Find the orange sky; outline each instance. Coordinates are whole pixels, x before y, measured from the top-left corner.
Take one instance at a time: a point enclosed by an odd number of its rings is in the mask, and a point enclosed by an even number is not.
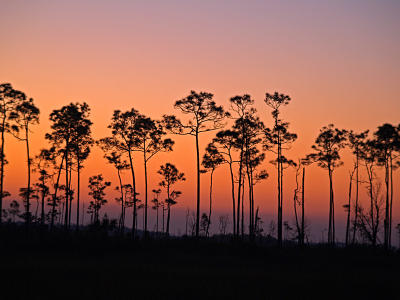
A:
[[[166,113],[175,113],[172,103],[188,94],[192,90],[213,92],[217,103],[228,107],[228,97],[249,92],[255,100],[259,114],[267,125],[271,124],[270,112],[263,102],[265,92],[279,91],[290,95],[294,101],[283,111],[283,117],[292,123],[290,128],[300,136],[290,153],[292,159],[305,156],[322,125],[334,123],[337,127],[356,130],[372,129],[384,122],[399,123],[400,27],[400,4],[396,1],[304,1],[300,2],[286,1],[150,1],[31,1],[1,0],[0,31],[2,39],[0,50],[0,82],[9,82],[35,99],[41,110],[41,124],[33,129],[32,146],[35,155],[43,145],[44,135],[49,129],[48,114],[54,109],[73,101],[85,101],[91,106],[94,138],[99,138],[109,134],[106,127],[114,109],[128,109],[132,107],[154,118],[159,118]],[[187,181],[180,185],[183,195],[175,209],[195,208],[195,164],[194,141],[191,137],[172,137],[177,141],[174,153],[161,155],[150,163],[151,182],[159,181],[155,172],[161,163],[169,160],[186,173]],[[326,220],[328,213],[328,179],[324,171],[313,165],[307,173],[307,211],[311,224]],[[11,137],[7,137],[6,154],[9,161],[5,181],[6,189],[14,193],[26,183],[24,146]],[[256,201],[265,216],[274,216],[276,208],[274,170],[270,164],[264,163],[271,177],[256,187]],[[346,164],[335,173],[336,210],[339,221],[344,217],[342,205],[346,202],[349,170],[351,159],[346,150],[343,156]],[[215,205],[216,215],[230,212],[229,183],[225,180],[228,170],[223,167],[216,171]],[[84,195],[88,176],[102,172],[106,178],[114,181],[114,170],[106,164],[96,148],[86,164],[83,176]],[[285,206],[286,219],[291,220],[294,173],[287,171]],[[204,175],[202,183],[202,210],[207,209],[208,175]],[[138,164],[139,192],[143,190],[142,168]],[[203,149],[211,136],[203,135],[200,140]],[[399,218],[399,205],[397,200],[394,204],[396,222]],[[400,177],[396,174],[395,180],[400,183]],[[269,153],[266,162],[273,158]]]

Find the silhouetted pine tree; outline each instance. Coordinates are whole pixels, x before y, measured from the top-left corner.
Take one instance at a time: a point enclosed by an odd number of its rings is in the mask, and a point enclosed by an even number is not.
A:
[[[171,207],[177,203],[176,200],[181,194],[181,191],[171,190],[174,185],[180,181],[186,180],[183,173],[179,172],[179,171],[173,164],[167,163],[164,165],[160,166],[158,173],[162,176],[162,180],[160,181],[159,185],[165,189],[167,193],[167,197],[165,201],[167,205],[167,218],[166,231],[166,235],[169,236],[170,223]]]
[[[345,131],[335,128],[333,124],[330,124],[322,128],[312,148],[315,152],[306,156],[309,161],[315,162],[322,168],[328,170],[329,179],[330,195],[328,235],[328,244],[335,245],[335,229],[334,206],[333,171],[334,173],[335,168],[339,167],[344,164],[340,159],[340,150],[345,147],[346,135]]]
[[[283,121],[279,117],[281,107],[290,104],[291,99],[288,95],[276,93],[272,94],[266,93],[265,102],[267,105],[273,109],[272,114],[274,121],[274,128],[265,130],[265,141],[264,145],[266,149],[274,152],[277,156],[276,160],[278,188],[278,220],[277,224],[278,228],[278,244],[282,247],[283,221],[283,172],[285,160],[283,152],[285,149],[284,145],[289,145],[297,139],[297,135],[288,131],[289,123]]]
[[[197,191],[196,220],[196,237],[199,237],[200,207],[200,162],[199,139],[199,134],[210,131],[217,130],[223,127],[222,121],[228,114],[223,110],[222,106],[218,106],[212,99],[214,94],[204,92],[196,93],[195,91],[191,91],[189,96],[175,102],[174,107],[180,110],[183,114],[191,116],[188,122],[184,123],[173,115],[163,115],[164,120],[163,121],[166,129],[172,133],[182,135],[191,135],[195,137],[196,145],[196,157],[197,179]]]

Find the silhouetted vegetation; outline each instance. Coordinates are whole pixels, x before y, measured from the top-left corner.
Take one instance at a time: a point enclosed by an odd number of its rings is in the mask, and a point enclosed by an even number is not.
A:
[[[297,240],[300,246],[308,242],[305,202],[305,176],[306,166],[315,163],[329,172],[329,189],[328,243],[333,245],[338,241],[335,228],[334,170],[342,165],[341,152],[347,147],[354,155],[354,165],[350,167],[348,198],[344,207],[346,214],[345,234],[344,241],[347,246],[366,243],[375,246],[382,244],[387,250],[392,247],[392,236],[394,189],[393,174],[399,165],[400,141],[400,125],[382,124],[369,136],[369,129],[356,134],[353,130],[338,129],[332,124],[322,128],[312,147],[313,152],[296,162],[286,157],[284,153],[297,140],[297,134],[289,132],[289,123],[283,120],[281,109],[292,101],[288,95],[277,93],[266,93],[265,102],[272,110],[271,127],[266,126],[257,113],[250,95],[239,95],[231,98],[229,111],[216,104],[211,93],[191,91],[188,96],[176,102],[173,106],[189,118],[182,121],[173,115],[164,115],[161,121],[157,121],[140,113],[133,108],[124,112],[115,109],[110,123],[111,135],[95,142],[91,132],[90,107],[85,103],[71,103],[53,111],[50,115],[51,129],[45,136],[50,145],[32,158],[30,144],[31,127],[39,122],[40,109],[36,107],[33,100],[7,83],[0,85],[1,116],[0,215],[1,222],[17,223],[23,220],[28,227],[40,225],[42,229],[59,230],[61,225],[67,232],[71,229],[72,207],[76,208],[76,229],[89,224],[84,222],[85,213],[90,213],[91,224],[101,224],[100,210],[106,212],[106,189],[111,183],[104,180],[101,174],[89,178],[90,194],[93,198],[88,207],[81,207],[81,170],[91,151],[91,147],[95,144],[103,150],[106,161],[114,167],[118,184],[115,188],[120,195],[115,199],[120,206],[119,219],[106,221],[116,223],[120,235],[125,236],[127,210],[132,209],[132,238],[136,237],[139,211],[143,212],[143,231],[145,236],[157,237],[148,228],[148,188],[157,186],[156,174],[148,174],[148,162],[160,152],[171,152],[174,142],[167,134],[193,135],[196,142],[196,212],[187,212],[185,233],[198,237],[202,228],[207,238],[218,232],[224,235],[230,234],[237,239],[249,239],[255,241],[255,236],[263,236],[262,220],[258,203],[266,199],[256,200],[254,190],[257,183],[268,178],[266,159],[277,169],[277,221],[269,235],[272,239],[276,228],[278,245],[283,246],[284,238]],[[24,208],[23,213],[17,200],[11,200],[9,208],[3,208],[4,198],[12,196],[4,188],[5,156],[5,143],[7,135],[24,141],[27,155],[27,184],[19,189]],[[171,208],[182,193],[171,188],[176,183],[186,178],[172,163],[165,163],[158,172],[163,178],[159,185],[165,190],[166,199],[160,198],[162,189],[153,188],[154,199],[150,200],[155,213],[155,233],[161,230],[166,236],[170,236]],[[217,167],[224,164],[228,165],[230,193],[232,200],[232,218],[226,215],[215,216],[212,212],[213,202],[213,176]],[[283,217],[284,191],[284,172],[295,171],[296,187],[293,194],[293,224]],[[207,171],[210,176],[208,213],[200,213],[200,177]],[[144,200],[139,199],[134,162],[138,159],[135,153],[141,153],[144,170]],[[199,145],[199,134],[218,130],[203,152]],[[360,200],[360,187],[365,187],[369,200],[367,205]],[[125,183],[121,173],[130,170],[131,183]],[[162,214],[162,226],[159,225],[159,208]],[[76,173],[76,189],[71,186]],[[36,209],[32,212],[32,201],[36,201]],[[232,224],[232,231],[227,230],[228,224]],[[384,176],[380,178],[381,169]]]
[[[71,280],[69,270],[79,279],[86,280],[85,284],[74,285],[65,293],[84,298],[94,284],[99,298],[127,296],[126,287],[133,284],[135,296],[152,289],[152,298],[201,298],[211,296],[240,298],[252,296],[258,298],[293,295],[297,288],[305,289],[303,295],[337,283],[337,296],[344,287],[347,295],[362,296],[361,284],[371,284],[370,294],[389,292],[400,265],[399,257],[392,244],[393,234],[397,234],[400,242],[400,224],[393,231],[394,173],[400,165],[400,125],[383,124],[370,134],[368,129],[359,133],[337,128],[332,123],[321,128],[309,155],[296,161],[286,157],[286,152],[297,139],[298,135],[289,131],[289,123],[282,118],[281,108],[290,103],[291,97],[280,93],[266,94],[265,102],[272,110],[272,118],[262,121],[249,94],[230,97],[228,110],[217,104],[210,93],[191,91],[188,96],[175,102],[174,107],[188,118],[182,121],[173,115],[164,115],[159,122],[132,108],[126,111],[115,110],[109,124],[110,136],[96,140],[92,136],[89,104],[85,103],[71,103],[50,112],[50,131],[44,135],[48,145],[33,156],[30,144],[32,126],[39,123],[40,111],[33,100],[7,83],[0,85],[0,120],[1,124],[0,169],[0,254],[7,259],[1,268],[8,273],[6,283],[15,288],[18,270],[24,273],[24,283],[20,295],[22,299],[34,294],[39,296],[56,293],[59,282],[48,274],[59,274],[64,287]],[[171,152],[175,143],[169,135],[193,135],[195,142],[196,173],[196,211],[187,210],[184,236],[171,233],[171,225],[174,221],[171,210],[181,197],[179,183],[187,179],[172,162],[163,162],[156,174],[149,172],[148,165],[151,159],[161,152]],[[314,163],[328,172],[329,181],[328,248],[310,239],[307,217],[305,186],[306,172]],[[27,161],[26,183],[19,188],[22,205],[15,198],[5,203],[4,198],[13,196],[5,190],[6,141],[10,137],[25,142]],[[348,195],[344,209],[346,213],[344,245],[336,235],[334,184],[335,170],[343,165],[342,154],[346,149],[351,151],[354,161],[348,168]],[[277,213],[268,230],[264,227],[259,204],[270,199],[256,199],[254,191],[258,183],[269,178],[267,160],[276,170]],[[106,162],[113,166],[115,171],[110,174],[95,174],[89,177],[88,183],[90,203],[86,208],[82,202],[81,187],[81,171],[95,145],[103,151]],[[226,189],[232,201],[232,214],[214,215],[214,171],[223,172],[222,164],[227,166]],[[286,172],[294,172],[293,222],[283,216]],[[111,201],[107,194],[112,184],[110,179],[115,177],[118,209],[118,219],[109,218],[107,206]],[[209,190],[207,210],[200,212],[200,177],[209,174]],[[143,163],[144,188],[141,200],[136,180],[138,162]],[[118,274],[118,280],[112,279],[112,294],[106,294],[105,286],[110,274]],[[48,290],[38,289],[39,278],[49,278]],[[205,149],[200,149],[199,136],[210,138]],[[196,290],[196,295],[186,294],[184,289],[175,288],[176,282],[184,280],[179,284],[189,291]],[[132,224],[128,235],[126,216],[131,210]],[[142,231],[138,227],[138,213],[144,217]],[[25,265],[18,262],[18,254],[26,255]],[[293,291],[282,291],[281,286],[293,285]],[[366,191],[367,202],[360,197],[362,188]],[[201,280],[207,283],[202,290],[197,287]],[[317,287],[306,288],[311,279]],[[149,219],[153,217],[154,228],[149,228]],[[129,173],[129,184],[121,175]],[[238,292],[235,284],[247,289]],[[148,188],[153,192],[153,198],[149,199]],[[40,269],[32,271],[40,261]],[[76,222],[72,221],[74,206]],[[201,134],[215,131],[215,135]],[[149,214],[148,204],[154,212]],[[185,274],[183,279],[176,274]],[[85,222],[85,215],[91,217]]]

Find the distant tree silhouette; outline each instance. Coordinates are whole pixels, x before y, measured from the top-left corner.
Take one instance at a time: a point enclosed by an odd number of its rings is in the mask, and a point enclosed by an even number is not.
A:
[[[26,196],[25,201],[25,219],[28,227],[31,221],[30,202],[30,197],[32,193],[31,186],[31,168],[32,160],[30,156],[29,137],[30,129],[31,125],[39,124],[39,118],[40,110],[36,107],[32,98],[26,100],[24,95],[22,100],[17,103],[14,111],[9,114],[9,119],[14,121],[16,124],[16,137],[20,140],[25,141],[27,157],[27,185],[25,194]],[[23,131],[24,136],[20,138],[19,131]]]
[[[122,234],[124,232],[125,224],[125,211],[124,190],[124,186],[121,175],[122,171],[129,169],[130,165],[122,156],[123,154],[114,147],[115,141],[111,138],[103,138],[96,142],[98,146],[102,149],[104,153],[104,157],[109,164],[113,165],[117,172],[118,179],[119,185],[118,189],[120,193],[120,197],[115,199],[121,204],[121,213],[119,221],[119,228]]]
[[[355,203],[354,207],[357,208],[359,204],[359,185],[360,181],[359,176],[359,164],[360,158],[362,154],[361,152],[367,137],[368,137],[368,130],[358,133],[356,133],[351,130],[347,133],[348,135],[348,141],[349,145],[352,150],[355,157],[356,177],[356,188]],[[356,236],[358,220],[358,211],[359,210],[355,209],[354,214],[353,230],[352,243],[354,244],[356,241]],[[351,214],[351,204],[349,209],[350,209],[349,213]]]
[[[71,144],[71,150],[73,157],[76,161],[77,179],[77,193],[76,216],[76,229],[79,230],[80,204],[80,178],[81,170],[83,167],[83,163],[88,157],[92,148],[94,141],[91,135],[91,130],[92,122],[87,118],[89,115],[89,109],[87,109],[87,113],[85,117],[77,119],[77,123],[75,125],[75,131],[74,138]]]
[[[354,175],[358,167],[356,162],[353,169],[350,173],[349,171],[349,186],[348,199],[348,203],[344,205],[343,206],[347,214],[346,227],[345,242],[346,246],[349,246],[350,242],[350,232],[351,216],[352,190],[352,186]]]
[[[40,219],[41,225],[45,225],[45,199],[49,196],[50,192],[50,183],[53,178],[55,174],[51,172],[56,166],[56,155],[54,149],[42,149],[39,154],[35,157],[33,171],[39,173],[39,179],[38,177],[39,182],[35,184],[36,188],[40,191],[41,199],[41,210]]]
[[[137,223],[138,223],[137,219],[138,211],[138,207],[142,201],[138,198],[139,194],[138,192],[134,193],[134,190],[131,184],[125,184],[124,186],[123,184],[124,196],[124,208],[123,212],[124,214],[123,218],[125,221],[125,213],[127,208],[132,208],[136,207],[136,212],[134,216],[133,215],[133,220],[135,220],[135,222],[132,226],[136,228],[137,228]],[[135,209],[132,211],[135,212]]]
[[[383,210],[384,206],[384,202],[381,196],[381,192],[382,186],[380,182],[374,182],[372,193],[372,208],[366,211],[364,209],[360,204],[359,209],[359,215],[360,217],[358,227],[360,231],[361,235],[365,240],[370,242],[373,247],[376,247],[379,242],[380,244],[379,234],[381,230],[381,224],[385,214]]]
[[[261,238],[260,239],[262,238],[262,234],[264,230],[263,229],[263,225],[262,227],[263,222],[260,216],[259,215],[259,207],[257,207],[255,215],[254,233],[256,237],[257,236]]]
[[[89,195],[92,196],[93,200],[92,201],[91,200],[89,205],[88,210],[93,216],[93,223],[98,225],[99,221],[99,212],[102,206],[106,204],[107,200],[105,198],[105,189],[111,185],[111,182],[104,181],[104,177],[100,174],[93,176],[89,177],[89,182],[88,187],[90,191],[89,190]]]
[[[160,201],[159,200],[159,196],[161,192],[161,189],[153,189],[152,191],[154,195],[154,197],[151,201],[153,204],[152,209],[156,210],[156,233],[158,236],[159,230],[159,208],[162,206]]]
[[[125,112],[121,112],[120,110],[115,110],[110,124],[108,127],[112,130],[112,136],[109,140],[110,143],[115,149],[128,155],[128,160],[130,167],[131,172],[133,204],[132,223],[132,238],[135,239],[136,230],[137,202],[136,180],[133,162],[133,152],[135,149],[136,143],[138,138],[136,130],[138,121],[141,117],[138,111],[132,108],[132,109]]]
[[[72,155],[76,152],[77,144],[82,141],[82,136],[86,137],[88,132],[90,133],[90,128],[91,122],[88,118],[90,113],[90,109],[87,103],[70,103],[69,105],[65,106],[58,110],[54,110],[50,115],[52,133],[47,133],[45,137],[52,143],[53,147],[58,148],[63,155],[63,158],[60,165],[60,170],[61,172],[63,162],[65,162],[65,204],[64,227],[69,229],[71,212],[70,205],[71,205],[72,193],[70,186],[71,179]],[[81,153],[82,157],[83,158],[85,154]],[[57,181],[56,188],[58,187],[58,179]],[[85,132],[85,136],[81,134]]]
[[[205,132],[219,129],[223,127],[223,120],[227,114],[221,106],[216,105],[215,101],[212,100],[213,94],[205,92],[198,93],[192,90],[188,96],[175,102],[174,107],[190,117],[189,121],[183,124],[176,116],[170,115],[163,115],[164,120],[163,121],[166,129],[174,134],[185,135],[191,135],[195,137],[196,145],[197,189],[196,220],[196,237],[199,237],[200,207],[200,163],[199,140],[199,134]]]
[[[266,170],[262,170],[257,173],[257,168],[261,165],[265,158],[265,154],[260,151],[259,146],[262,140],[261,136],[264,130],[264,125],[256,115],[247,114],[243,119],[241,118],[236,121],[235,127],[242,128],[242,124],[238,126],[238,122],[243,122],[243,124],[242,137],[244,144],[244,154],[243,156],[245,168],[245,172],[247,176],[249,207],[249,234],[252,239],[255,235],[255,224],[256,220],[255,216],[254,193],[254,187],[258,181],[269,178]],[[244,196],[241,203],[244,204]]]
[[[208,235],[207,230],[208,230],[207,228],[209,227],[210,221],[206,213],[203,213],[201,217],[200,227],[200,231],[204,233],[205,237],[206,236]]]
[[[297,229],[297,236],[299,245],[303,247],[305,240],[305,193],[304,188],[305,190],[305,172],[307,161],[305,161],[300,159],[296,167],[296,172],[295,177],[296,183],[296,187],[294,191],[294,196],[293,200],[296,229]],[[299,180],[300,172],[302,176],[301,187]],[[298,207],[301,208],[301,219],[299,216]],[[301,194],[301,199],[299,199],[299,194]]]
[[[56,147],[52,146],[50,150],[54,155],[52,158],[54,164],[57,164],[57,158],[61,157],[61,160],[58,166],[56,181],[54,183],[54,191],[51,198],[51,202],[48,204],[51,206],[50,219],[50,228],[52,231],[55,221],[55,219],[60,212],[57,211],[57,208],[60,202],[61,197],[57,195],[58,189],[62,190],[61,186],[60,185],[60,179],[63,166],[65,158],[65,154],[59,151],[56,151]]]
[[[244,180],[245,154],[245,140],[244,136],[246,135],[245,120],[249,115],[255,114],[256,110],[251,106],[254,104],[254,100],[249,95],[245,94],[246,95],[241,95],[235,96],[230,99],[231,110],[233,111],[235,120],[234,130],[237,132],[237,139],[235,145],[239,152],[238,186],[237,198],[236,225],[236,235],[238,238],[239,234],[240,223],[244,224],[243,223],[243,216],[241,219],[241,199],[243,207],[243,200],[244,202],[242,186],[244,190]],[[243,214],[243,208],[242,210],[242,216]],[[242,219],[242,222],[239,220]]]
[[[209,213],[207,217],[208,221],[208,223],[205,231],[205,235],[208,236],[209,234],[209,230],[211,222],[212,207],[212,203],[213,181],[213,175],[216,168],[224,162],[224,159],[222,155],[215,146],[214,144],[210,143],[207,147],[204,155],[203,158],[202,164],[206,171],[210,171],[210,178],[209,201]]]
[[[162,177],[162,179],[159,184],[159,185],[165,189],[167,193],[167,197],[165,201],[167,205],[167,218],[166,231],[166,235],[169,236],[170,222],[170,214],[171,206],[176,204],[176,199],[181,195],[180,191],[171,190],[174,185],[180,181],[186,180],[183,173],[179,172],[179,171],[173,164],[167,163],[161,166],[158,172]]]
[[[171,139],[163,137],[167,134],[163,129],[161,122],[157,122],[148,117],[141,115],[138,119],[135,124],[136,137],[137,137],[135,144],[135,151],[139,151],[143,153],[145,185],[145,192],[144,215],[144,227],[145,237],[148,233],[147,227],[148,221],[147,213],[148,203],[148,180],[147,167],[148,161],[160,152],[172,151],[172,147],[174,143]]]
[[[3,219],[2,215],[3,211],[3,198],[5,197],[4,186],[4,180],[5,166],[7,162],[5,158],[5,134],[15,131],[18,128],[10,117],[15,111],[18,104],[26,99],[25,94],[17,90],[13,89],[12,85],[8,83],[0,84],[0,131],[1,137],[0,160],[0,225]]]
[[[393,192],[393,184],[391,180],[393,171],[393,154],[395,150],[399,148],[400,141],[400,137],[396,127],[390,124],[386,123],[378,127],[378,130],[374,134],[377,141],[376,145],[379,151],[379,155],[378,162],[384,166],[385,172],[386,197],[385,206],[384,233],[384,246],[386,249],[391,247],[392,214]]]
[[[10,216],[11,216],[13,224],[14,222],[15,224],[16,218],[20,216],[20,204],[15,200],[14,200],[10,202],[9,207],[7,211]]]
[[[322,128],[312,147],[314,153],[307,155],[307,160],[315,162],[322,168],[328,170],[330,191],[329,219],[328,234],[328,244],[335,245],[335,230],[334,207],[333,173],[336,168],[344,164],[340,159],[340,150],[345,146],[346,136],[345,131],[335,128],[333,124],[330,124]]]
[[[368,182],[368,186],[367,188],[370,200],[369,213],[365,213],[363,208],[359,205],[357,208],[358,214],[362,213],[362,218],[358,222],[356,226],[361,226],[360,230],[362,235],[365,237],[365,235],[374,247],[377,243],[379,227],[380,223],[381,207],[377,190],[381,191],[380,190],[380,184],[376,183],[376,177],[375,168],[378,162],[379,156],[380,155],[377,144],[377,140],[368,140],[362,145],[362,149],[360,152],[360,157],[365,166],[367,174]]]
[[[289,123],[283,121],[279,117],[281,107],[290,104],[291,98],[287,95],[276,92],[273,94],[266,93],[265,102],[272,110],[272,114],[274,121],[274,127],[271,129],[266,128],[265,133],[265,141],[264,145],[266,150],[273,151],[277,156],[276,161],[278,186],[277,184],[278,192],[278,220],[277,224],[278,228],[278,244],[282,246],[283,212],[283,167],[285,160],[283,150],[287,149],[283,145],[289,145],[297,139],[297,135],[288,131]]]
[[[218,132],[212,142],[214,146],[218,149],[219,153],[223,156],[223,163],[228,164],[230,173],[231,187],[232,204],[233,211],[232,209],[233,230],[232,232],[235,236],[236,228],[236,218],[235,183],[234,170],[233,172],[234,163],[237,163],[233,156],[235,151],[239,148],[238,144],[239,134],[236,130],[232,130],[228,129],[229,130],[223,130]]]

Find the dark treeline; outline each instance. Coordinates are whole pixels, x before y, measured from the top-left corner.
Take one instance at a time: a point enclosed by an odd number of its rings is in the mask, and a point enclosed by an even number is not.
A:
[[[335,170],[343,165],[341,157],[344,148],[350,149],[354,157],[354,163],[349,169],[349,184],[348,201],[344,208],[347,214],[345,239],[346,245],[365,244],[382,245],[386,248],[392,247],[393,210],[394,190],[393,174],[400,164],[400,125],[383,124],[371,133],[340,129],[331,124],[321,128],[309,154],[304,157],[291,158],[286,154],[297,138],[297,134],[290,131],[289,123],[282,118],[282,111],[291,101],[291,97],[276,92],[272,94],[266,93],[264,101],[266,111],[271,114],[271,127],[267,126],[259,117],[250,94],[231,97],[229,110],[217,105],[211,93],[191,91],[188,96],[175,102],[174,108],[185,117],[182,121],[178,115],[164,115],[159,121],[144,115],[133,108],[126,111],[115,110],[109,123],[110,136],[95,140],[91,135],[90,107],[85,103],[71,103],[51,112],[50,117],[51,129],[45,136],[49,146],[40,150],[36,155],[32,155],[29,142],[33,126],[39,122],[40,112],[33,100],[7,83],[0,85],[1,150],[0,171],[0,223],[15,223],[22,219],[28,231],[34,226],[50,231],[62,229],[66,231],[90,229],[95,230],[105,229],[121,235],[127,235],[126,218],[131,218],[132,224],[130,231],[131,238],[136,239],[138,234],[138,211],[143,211],[143,233],[145,238],[169,236],[172,219],[171,210],[182,194],[178,186],[186,177],[173,163],[167,162],[159,167],[157,174],[149,174],[148,166],[158,153],[174,151],[174,135],[189,135],[195,140],[196,174],[196,212],[187,211],[186,224],[186,235],[201,236],[210,236],[210,225],[216,223],[221,235],[231,234],[234,239],[256,240],[265,236],[258,203],[267,199],[255,199],[254,189],[258,183],[268,178],[267,166],[272,166],[277,175],[277,203],[276,222],[272,222],[267,237],[275,239],[279,246],[283,246],[285,232],[290,232],[290,237],[301,246],[309,242],[309,224],[306,217],[306,170],[313,163],[325,170],[329,178],[328,244],[334,245],[338,241],[335,220],[335,199],[334,194]],[[10,201],[8,208],[4,206],[4,199],[11,196],[5,189],[4,184],[7,163],[6,154],[7,138],[16,138],[24,143],[26,150],[26,183],[20,190],[23,209],[17,200]],[[81,173],[93,147],[98,147],[103,151],[105,160],[115,168],[115,174],[92,174],[88,183],[90,202],[87,208],[81,202]],[[216,169],[225,163],[228,167],[227,193],[231,196],[232,210],[230,214],[217,217],[212,214],[213,204],[213,176]],[[103,213],[111,183],[112,175],[118,184],[114,189],[119,192],[116,201],[121,208],[118,220],[111,220]],[[206,212],[200,212],[200,179],[203,173],[209,173],[209,199]],[[293,201],[285,195],[285,173],[290,171],[296,174],[296,187],[293,193]],[[283,209],[285,205],[293,207],[294,223],[284,222]],[[204,151],[198,146],[205,132],[215,132]],[[137,176],[144,176],[144,190],[138,191]],[[155,230],[149,230],[149,215],[154,215]],[[135,173],[137,164],[144,164],[144,174]],[[368,201],[360,201],[361,191],[367,191]],[[129,182],[124,182],[122,173],[129,173]],[[85,215],[90,217],[89,227],[84,221]],[[72,187],[72,180],[77,183],[77,188]],[[149,214],[149,209],[154,209],[154,214]],[[31,205],[34,200],[37,204],[35,208]]]

